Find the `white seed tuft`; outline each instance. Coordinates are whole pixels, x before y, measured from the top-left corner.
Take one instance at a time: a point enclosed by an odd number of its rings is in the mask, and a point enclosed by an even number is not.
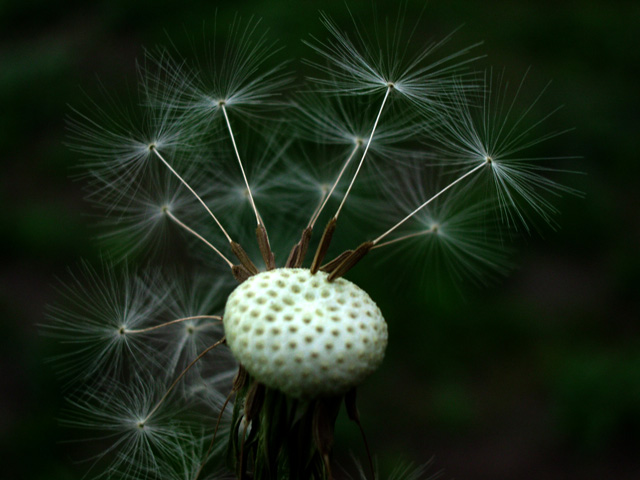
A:
[[[381,364],[387,344],[387,326],[380,310],[367,293],[354,284],[342,278],[329,283],[325,272],[312,273],[307,269],[277,269],[252,276],[232,292],[228,299],[223,317],[227,342],[234,356],[252,376],[265,385],[297,398],[310,398],[340,394],[359,384]]]

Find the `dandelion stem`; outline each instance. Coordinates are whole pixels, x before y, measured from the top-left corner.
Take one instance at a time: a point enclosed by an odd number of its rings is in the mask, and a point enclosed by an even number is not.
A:
[[[436,232],[437,228],[435,226],[428,229],[413,233],[402,236],[382,243],[377,244],[371,248],[372,250],[397,243],[401,241],[416,237],[418,236],[431,234]]]
[[[125,329],[124,333],[128,334],[132,334],[145,333],[157,329],[175,324],[186,321],[200,319],[213,319],[218,321],[222,321],[222,317],[213,315],[196,315],[177,319],[164,323],[150,327],[142,329]]]
[[[365,148],[362,156],[355,173],[343,198],[340,204],[334,217],[337,219],[351,190],[365,158],[376,129],[384,107],[391,91],[394,86],[390,84],[388,86],[379,111],[375,120],[373,128],[369,137]]]
[[[226,109],[225,105],[222,101],[220,104],[230,135],[233,146],[241,171],[248,193],[250,202],[255,214],[258,226],[262,224],[262,220],[259,214],[254,201],[253,197],[240,156],[235,139],[228,115]]]
[[[374,246],[381,240],[392,232],[430,203],[442,194],[467,177],[479,170],[483,167],[490,164],[491,160],[489,158],[454,181],[445,187],[425,202],[418,207],[399,222],[377,238],[372,242]]]
[[[214,220],[225,236],[229,242],[232,242],[231,238],[221,224],[217,218],[201,198],[192,188],[173,168],[162,156],[155,147],[152,146],[151,149],[155,154],[163,163],[185,186],[197,199],[203,206],[210,215]]]
[[[320,214],[326,205],[328,201],[331,197],[334,191],[347,168],[357,151],[360,147],[362,143],[361,141],[358,141],[345,162],[342,167],[340,172],[334,183],[328,193],[325,193],[326,196],[319,207],[314,213],[310,221],[308,227],[313,228]]]
[[[203,242],[216,252],[229,266],[231,269],[235,265],[214,246],[202,236],[182,222],[169,210],[165,208],[165,213],[170,219]]]
[[[315,225],[317,218],[327,202],[330,195],[326,196],[328,191],[329,191],[326,185],[321,186],[321,197],[307,225],[307,229],[312,229]]]
[[[368,442],[362,425],[360,421],[359,413],[356,404],[356,389],[354,386],[345,396],[345,405],[349,419],[356,423],[360,431],[367,454],[372,475],[372,480],[376,480],[376,474]]]
[[[153,408],[147,416],[142,421],[142,423],[146,423],[154,414],[176,386],[178,383],[195,364],[206,354],[210,351],[222,344],[226,342],[226,337],[222,337],[219,341],[208,347],[195,358],[180,374],[174,381],[159,401]]]

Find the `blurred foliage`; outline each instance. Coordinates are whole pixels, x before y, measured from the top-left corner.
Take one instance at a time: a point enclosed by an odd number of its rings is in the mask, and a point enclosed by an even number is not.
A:
[[[536,108],[545,113],[563,103],[564,107],[547,121],[548,130],[576,129],[538,147],[557,156],[580,155],[582,160],[566,161],[566,168],[586,173],[559,179],[585,193],[585,199],[567,197],[559,200],[561,230],[519,239],[518,269],[497,287],[424,292],[419,281],[423,273],[399,265],[386,266],[377,284],[356,268],[352,280],[372,286],[367,290],[387,314],[391,338],[387,363],[361,388],[360,402],[365,429],[385,471],[397,457],[420,463],[434,457],[435,470],[444,469],[446,478],[500,479],[515,478],[639,478],[640,416],[640,247],[637,142],[640,120],[637,87],[640,51],[635,47],[640,3],[590,0],[563,3],[539,0],[478,2],[458,1],[406,2],[409,23],[423,13],[415,40],[439,38],[464,24],[452,39],[452,49],[484,39],[482,64],[504,68],[516,78],[532,66],[527,87],[539,92],[549,79],[554,81]],[[280,0],[232,2],[88,2],[32,1],[0,3],[0,144],[4,155],[0,195],[6,220],[0,224],[2,260],[0,303],[6,328],[0,342],[3,385],[0,406],[0,450],[12,454],[2,469],[12,478],[81,479],[88,465],[74,463],[89,454],[81,443],[59,443],[69,437],[54,421],[62,405],[61,388],[46,360],[57,348],[37,334],[37,324],[43,321],[43,306],[55,298],[52,282],[81,257],[94,261],[99,255],[80,183],[70,179],[78,157],[65,146],[65,116],[86,97],[100,98],[101,85],[113,96],[126,98],[135,85],[135,62],[147,48],[171,42],[184,56],[196,55],[200,39],[237,15],[258,17],[284,47],[278,56],[293,59],[296,72],[303,68],[299,60],[310,53],[299,39],[323,35],[315,3]],[[369,1],[349,1],[350,13],[363,21],[396,10],[395,2],[380,2],[374,14]],[[361,451],[357,430],[345,421],[339,427],[338,449]],[[343,1],[322,1],[321,8],[347,29],[350,14]]]

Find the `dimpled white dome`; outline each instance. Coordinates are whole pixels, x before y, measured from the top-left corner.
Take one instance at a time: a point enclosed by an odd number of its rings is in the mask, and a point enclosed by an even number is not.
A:
[[[354,284],[341,278],[329,283],[325,272],[312,273],[307,269],[288,269],[283,268],[260,273],[249,278],[235,289],[228,298],[223,319],[227,343],[235,357],[256,380],[296,398],[310,398],[340,394],[359,384],[381,364],[387,344],[387,326],[380,310],[367,293]]]

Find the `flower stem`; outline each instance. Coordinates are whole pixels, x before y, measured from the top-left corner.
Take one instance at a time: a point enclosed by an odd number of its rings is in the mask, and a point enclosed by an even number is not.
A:
[[[158,151],[157,149],[152,147],[151,149],[155,154],[161,161],[183,184],[197,199],[203,206],[210,215],[214,220],[225,236],[229,242],[232,242],[231,238],[219,221],[202,199],[193,189],[173,168],[163,157]]]
[[[128,329],[124,330],[124,333],[133,333],[131,334],[145,333],[150,331],[168,326],[190,320],[203,319],[213,319],[218,321],[222,321],[222,317],[213,315],[196,315],[177,319],[157,325],[150,327],[142,329]]]
[[[387,88],[387,89],[378,113],[372,130],[361,158],[355,173],[343,198],[338,208],[334,217],[337,219],[351,190],[357,176],[363,163],[369,148],[376,129],[384,107],[390,93],[394,86],[390,85]]]
[[[226,109],[225,105],[222,101],[220,104],[228,129],[233,146],[240,168],[247,190],[250,202],[253,210],[255,214],[258,226],[262,224],[262,221],[255,204],[251,189],[249,185],[240,155],[237,146],[234,135],[228,115]]]
[[[163,396],[144,419],[141,423],[145,423],[149,420],[162,404],[173,390],[179,382],[194,365],[206,354],[210,351],[222,344],[226,342],[226,337],[222,337],[219,341],[208,347],[195,358],[180,374],[174,381],[168,389]]]
[[[176,217],[170,210],[166,209],[165,213],[170,219],[190,233],[203,242],[216,252],[229,266],[231,269],[235,265],[225,256],[214,246],[207,240],[199,234],[185,224]]]
[[[426,206],[442,194],[467,177],[478,171],[483,167],[489,164],[490,160],[487,160],[478,165],[445,187],[425,202],[418,207],[399,222],[392,227],[373,241],[374,247],[381,240],[391,233]]]
[[[357,142],[347,159],[343,165],[340,172],[333,185],[329,191],[323,201],[323,202],[313,215],[309,223],[309,227],[313,228],[320,214],[326,205],[326,204],[331,197],[333,193],[344,173],[347,167],[355,155],[357,151],[361,146],[361,142]]]

